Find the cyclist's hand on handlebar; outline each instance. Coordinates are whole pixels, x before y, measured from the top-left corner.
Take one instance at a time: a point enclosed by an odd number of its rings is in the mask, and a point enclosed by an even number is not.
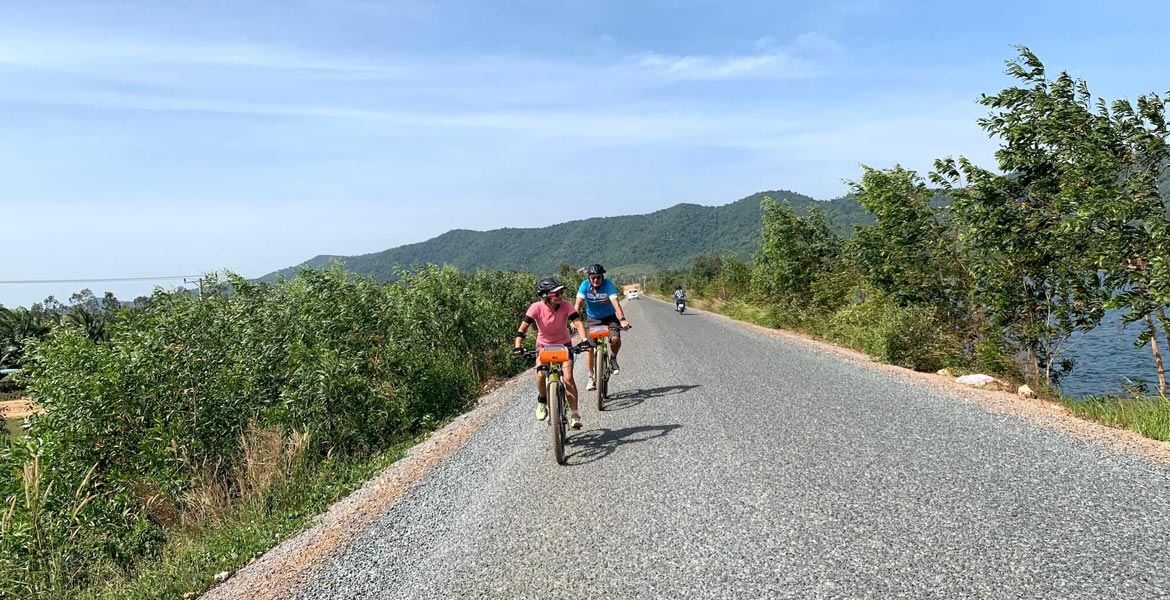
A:
[[[514,347],[512,354],[516,357],[523,357],[524,355],[524,349],[521,347],[516,347],[515,349]]]

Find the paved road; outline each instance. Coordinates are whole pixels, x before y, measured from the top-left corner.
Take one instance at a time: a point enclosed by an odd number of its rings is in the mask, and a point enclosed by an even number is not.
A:
[[[963,402],[701,313],[675,314],[663,303],[645,299],[626,303],[631,322],[611,412],[584,409],[585,428],[569,437],[568,467],[552,463],[547,426],[532,417],[534,392],[513,387],[518,398],[345,551],[332,559],[298,598],[1006,598],[1170,598],[1170,470],[1010,416],[992,414]]]

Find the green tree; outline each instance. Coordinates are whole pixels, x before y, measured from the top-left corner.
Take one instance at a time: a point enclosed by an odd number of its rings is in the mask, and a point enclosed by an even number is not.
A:
[[[965,159],[936,161],[935,180],[946,187],[955,199],[953,206],[956,229],[974,279],[973,298],[979,312],[1007,332],[1007,340],[1026,351],[1031,376],[1052,383],[1072,366],[1061,354],[1072,333],[1094,328],[1101,318],[1108,295],[1098,268],[1097,241],[1091,229],[1080,225],[1084,207],[1089,198],[1079,180],[1081,172],[1072,162],[1076,137],[1092,132],[1094,116],[1077,101],[1086,92],[1066,74],[1050,83],[1038,58],[1023,47],[1018,60],[1008,62],[1008,74],[1024,83],[980,100],[993,111],[978,122],[989,134],[1002,140],[996,155],[1001,176],[976,166]]]
[[[744,299],[750,293],[752,272],[750,268],[737,254],[729,253],[721,256],[721,272],[711,284],[710,289],[713,296],[722,300],[735,299]]]
[[[711,256],[699,255],[694,258],[685,283],[687,289],[691,290],[693,294],[700,296],[706,296],[712,283],[722,272],[722,258],[718,256]]]
[[[1063,72],[1050,80],[1041,61],[1029,49],[1020,47],[1018,60],[1008,62],[1008,73],[1021,83],[981,101],[994,111],[979,123],[990,133],[1005,140],[997,155],[1000,169],[1011,175],[1011,181],[1000,181],[967,165],[951,162],[946,169],[952,181],[960,172],[984,184],[986,191],[1014,196],[1018,229],[1009,236],[1023,243],[1013,249],[1012,261],[1025,256],[1035,267],[1048,260],[1058,261],[1045,278],[1032,275],[1025,280],[1030,283],[1048,282],[1049,319],[1033,330],[1059,338],[1063,329],[1092,327],[1104,308],[1123,309],[1125,323],[1143,322],[1139,345],[1149,344],[1158,371],[1160,390],[1165,394],[1165,374],[1156,337],[1160,326],[1170,345],[1170,324],[1166,310],[1170,300],[1170,227],[1159,187],[1170,161],[1165,99],[1155,94],[1139,96],[1137,102],[1094,100],[1086,82]],[[980,229],[970,218],[984,219],[988,214],[967,214],[967,222]],[[1027,231],[1043,231],[1028,241]]]
[[[30,341],[42,338],[48,335],[52,328],[52,319],[38,305],[30,309],[19,307],[12,309],[0,307],[0,368],[14,368],[22,366],[26,346]]]
[[[571,295],[575,295],[581,283],[584,279],[584,275],[577,269],[573,267],[568,263],[563,262],[559,265],[556,276],[571,291]]]
[[[814,206],[805,217],[800,217],[787,201],[778,202],[766,197],[762,202],[764,224],[760,240],[760,246],[753,260],[755,267],[752,278],[753,292],[763,298],[779,298],[802,301],[810,297],[814,282],[820,277],[831,272],[840,255],[843,241],[832,232],[830,223],[824,213]]]
[[[967,288],[967,276],[955,247],[954,239],[937,210],[930,205],[933,194],[918,174],[898,166],[888,170],[878,170],[863,166],[862,180],[851,185],[860,203],[875,219],[875,224],[856,227],[852,248],[853,259],[863,278],[872,286],[895,299],[902,305],[930,304],[952,310],[960,307]]]

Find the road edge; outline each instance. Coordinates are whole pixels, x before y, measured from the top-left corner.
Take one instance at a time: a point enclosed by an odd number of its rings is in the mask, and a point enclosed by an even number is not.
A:
[[[406,455],[353,492],[329,506],[327,510],[316,518],[313,525],[270,549],[255,561],[240,569],[222,583],[204,593],[200,598],[204,600],[266,600],[289,597],[312,578],[318,566],[371,526],[373,522],[395,506],[420,482],[444,460],[464,446],[475,432],[509,405],[514,395],[509,392],[529,375],[527,371],[508,380],[479,399],[475,408],[459,416],[408,451]]]
[[[720,319],[745,329],[797,343],[870,370],[897,376],[918,386],[942,393],[949,397],[978,406],[995,413],[1020,417],[1039,425],[1073,435],[1086,442],[1104,446],[1114,451],[1145,459],[1165,467],[1170,467],[1170,443],[1151,439],[1134,432],[1083,419],[1056,402],[1042,399],[1028,399],[1011,392],[986,390],[958,384],[949,376],[921,372],[876,361],[864,353],[790,330],[768,328],[708,310],[694,309],[688,306],[688,310]],[[670,306],[666,300],[643,293],[641,296]]]

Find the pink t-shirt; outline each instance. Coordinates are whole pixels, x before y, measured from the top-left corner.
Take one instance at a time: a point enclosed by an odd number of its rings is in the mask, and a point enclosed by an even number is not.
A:
[[[574,305],[564,300],[555,311],[543,301],[537,301],[531,305],[525,315],[532,319],[538,329],[537,346],[558,345],[571,345],[571,338],[568,328],[569,318],[575,311]]]

